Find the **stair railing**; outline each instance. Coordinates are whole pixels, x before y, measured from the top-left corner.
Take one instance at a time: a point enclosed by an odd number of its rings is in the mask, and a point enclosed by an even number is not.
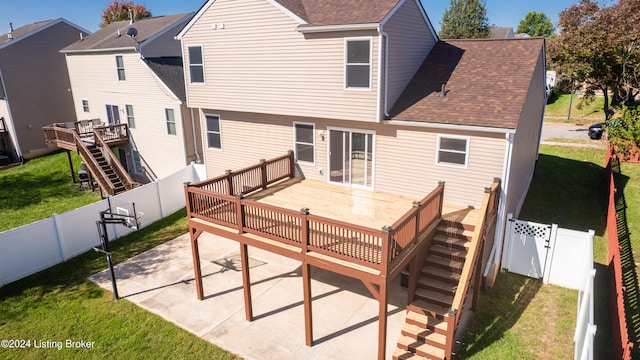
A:
[[[151,181],[155,181],[158,177],[146,161],[146,160],[139,151],[138,154],[140,161],[143,165],[143,169],[146,175]],[[137,146],[133,137],[127,126],[127,130],[128,138],[132,147],[132,148],[137,150]]]
[[[496,219],[498,200],[498,195],[500,187],[500,179],[496,178],[490,187],[486,188],[482,203],[477,223],[474,230],[460,279],[451,307],[445,317],[445,321],[447,324],[447,331],[445,351],[445,358],[450,360],[453,353],[455,340],[458,326],[464,310],[465,301],[469,290],[472,285],[471,281],[475,279],[473,299],[471,308],[474,309],[476,304],[480,282],[482,255],[485,241],[489,230]]]
[[[125,187],[126,190],[130,190],[139,184],[134,182],[128,173],[117,158],[108,145],[100,135],[94,130],[94,135],[95,141],[97,146],[101,147],[103,155]]]

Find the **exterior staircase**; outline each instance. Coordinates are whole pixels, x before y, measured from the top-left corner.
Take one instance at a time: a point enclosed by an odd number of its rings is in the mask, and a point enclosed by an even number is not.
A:
[[[95,145],[93,145],[88,147],[89,151],[91,155],[107,177],[108,181],[112,184],[114,191],[114,195],[127,191],[127,188],[114,169],[111,165],[103,155],[101,148]]]
[[[448,359],[446,355],[448,327],[445,317],[451,308],[459,283],[474,230],[474,225],[467,224],[457,220],[442,220],[433,239],[419,275],[413,299],[407,307],[406,321],[401,331],[401,336],[393,355],[394,360],[413,360],[434,359],[441,360]]]

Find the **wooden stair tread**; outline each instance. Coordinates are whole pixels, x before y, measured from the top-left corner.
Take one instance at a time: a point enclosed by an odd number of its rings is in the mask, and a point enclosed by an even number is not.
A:
[[[435,304],[419,299],[414,299],[411,304],[408,305],[409,310],[426,315],[430,315],[433,317],[440,318],[445,317],[443,316],[449,312],[449,308]]]
[[[464,237],[471,238],[473,234],[473,231],[458,227],[453,226],[449,226],[445,224],[442,224],[438,226],[437,231],[439,235],[448,235],[458,237]]]
[[[430,328],[437,332],[442,334],[446,334],[448,324],[444,321],[431,316],[416,312],[412,311],[408,311],[406,317],[407,322],[411,324],[425,328]]]
[[[456,284],[460,281],[460,274],[449,271],[433,266],[427,265],[422,270],[422,275],[429,277],[435,277],[441,279],[446,279],[446,280]]]
[[[446,295],[442,293],[434,291],[430,291],[422,288],[417,288],[415,294],[418,297],[427,301],[431,301],[441,305],[450,307],[452,304],[454,295]]]
[[[462,249],[468,251],[470,244],[470,240],[454,237],[447,236],[440,234],[436,234],[433,239],[433,245],[438,245],[446,247]]]
[[[431,254],[438,254],[439,256],[452,258],[453,259],[466,259],[467,251],[465,250],[455,249],[435,244],[430,247],[429,252]]]
[[[444,347],[446,343],[446,335],[439,333],[432,331],[434,330],[426,329],[412,324],[404,323],[401,332],[403,336],[407,336],[416,340],[422,341],[438,347]]]
[[[398,348],[397,347],[394,351],[392,359],[395,360],[427,360],[427,359],[423,357],[413,353],[409,351]]]
[[[461,270],[464,266],[464,262],[446,258],[441,257],[433,255],[428,255],[425,261],[429,264],[434,264],[448,267],[452,269],[456,269]]]
[[[428,359],[444,359],[444,349],[418,341],[406,336],[402,336],[398,342],[398,346],[400,349],[407,350],[414,352],[418,355],[425,357]]]

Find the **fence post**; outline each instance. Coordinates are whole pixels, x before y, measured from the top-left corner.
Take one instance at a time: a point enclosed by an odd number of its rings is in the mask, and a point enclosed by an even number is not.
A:
[[[233,196],[234,196],[233,187],[232,174],[232,170],[225,170],[226,175],[227,187],[228,195]]]
[[[261,173],[262,190],[266,190],[267,186],[267,177],[266,160],[264,159],[260,159]]]
[[[163,203],[162,194],[160,190],[160,186],[159,182],[163,180],[159,180],[159,181],[154,182],[155,185],[158,202],[158,205],[160,214],[160,218],[163,219],[164,218]]]

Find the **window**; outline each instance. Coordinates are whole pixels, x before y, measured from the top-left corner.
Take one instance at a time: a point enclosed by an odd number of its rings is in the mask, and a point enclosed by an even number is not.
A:
[[[83,110],[84,112],[88,112],[90,111],[89,108],[88,100],[82,100],[82,104]]]
[[[172,135],[176,135],[176,127],[174,111],[173,109],[165,109],[166,122],[167,126],[167,130],[168,134]]]
[[[315,161],[314,129],[314,124],[298,123],[294,123],[295,149],[295,154],[298,161],[310,163],[314,163]]]
[[[133,106],[131,105],[125,105],[126,109],[127,122],[129,127],[130,128],[135,129],[135,121],[134,117]]]
[[[346,40],[345,51],[345,88],[355,88],[366,89],[370,88],[371,58],[371,41],[368,39],[360,39],[356,40]]]
[[[207,132],[207,138],[208,148],[221,149],[221,140],[220,121],[220,117],[216,115],[205,115],[206,120]]]
[[[449,165],[461,167],[467,167],[469,139],[468,137],[458,137],[438,136],[437,164],[442,165]]]
[[[108,125],[115,125],[120,124],[120,117],[119,110],[117,105],[112,105],[106,104],[106,109]]]
[[[190,80],[191,83],[204,83],[204,66],[201,46],[189,46],[188,49],[189,64]]]
[[[141,160],[139,152],[137,150],[133,150],[132,152],[132,156],[134,165],[134,170],[137,172],[142,172],[143,169],[142,168]]]
[[[121,82],[122,81],[126,80],[124,66],[123,57],[119,55],[117,56],[116,57],[116,63],[118,78]]]

